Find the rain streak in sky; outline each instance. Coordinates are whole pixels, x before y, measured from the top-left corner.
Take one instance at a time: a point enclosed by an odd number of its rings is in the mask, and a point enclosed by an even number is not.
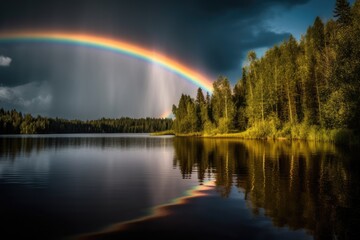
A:
[[[2,5],[3,11],[0,16],[0,35],[8,32],[25,31],[30,33],[34,31],[81,33],[128,42],[162,54],[198,72],[210,77],[209,81],[213,81],[220,75],[226,75],[234,85],[241,76],[242,66],[247,63],[246,56],[248,51],[255,50],[259,57],[268,48],[282,41],[292,35],[299,39],[318,14],[324,20],[331,18],[335,0],[313,0],[226,1],[214,0],[174,1],[160,0],[146,1],[134,0],[130,2],[109,0],[97,1],[81,0],[74,2],[56,0],[44,2],[40,0],[26,1],[6,1]],[[0,107],[17,110],[35,115],[39,114],[52,117],[85,119],[112,118],[124,116],[135,117],[158,117],[171,110],[173,104],[176,104],[182,93],[189,94],[194,98],[198,86],[159,65],[128,56],[100,49],[69,44],[29,42],[0,42]],[[303,17],[305,11],[308,17]]]

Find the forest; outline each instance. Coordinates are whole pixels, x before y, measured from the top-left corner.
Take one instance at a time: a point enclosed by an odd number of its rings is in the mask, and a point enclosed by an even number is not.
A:
[[[163,131],[171,129],[173,120],[169,119],[147,118],[134,119],[125,117],[116,119],[108,119],[104,118],[97,120],[90,120],[86,121],[76,120],[69,120],[57,118],[49,118],[40,116],[34,117],[29,114],[23,114],[14,110],[7,111],[3,109],[0,109],[0,134],[38,134],[61,133],[145,133]]]
[[[318,16],[312,26],[308,27],[307,31],[298,42],[293,36],[266,51],[263,57],[258,58],[253,50],[247,54],[247,63],[242,70],[242,76],[232,89],[227,77],[221,76],[213,83],[213,93],[205,95],[199,87],[195,100],[188,95],[182,95],[177,106],[173,105],[173,112],[175,116],[173,127],[176,134],[194,134],[211,135],[241,132],[238,136],[255,138],[264,137],[335,140],[334,138],[359,133],[360,123],[360,1],[358,0],[351,6],[347,0],[337,0],[334,12],[334,18],[324,23]]]

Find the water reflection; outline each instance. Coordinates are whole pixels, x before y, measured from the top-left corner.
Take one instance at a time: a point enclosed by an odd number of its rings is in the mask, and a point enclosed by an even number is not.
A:
[[[126,134],[100,134],[96,135],[82,134],[57,135],[35,135],[15,136],[6,136],[0,138],[0,179],[8,183],[29,185],[30,187],[41,188],[46,187],[48,179],[49,165],[51,161],[49,152],[62,150],[81,149],[85,150],[98,149],[102,151],[109,149],[132,149],[136,151],[136,149],[146,150],[147,149],[166,148],[168,149],[172,147],[172,143],[169,138],[165,137],[161,138],[154,138],[150,137],[146,134],[134,134],[130,135]],[[21,158],[20,161],[15,161]]]
[[[48,149],[53,149],[57,150],[67,148],[98,148],[105,149],[110,148],[125,149],[129,148],[150,149],[161,147],[171,147],[172,142],[168,139],[172,137],[151,137],[146,134],[99,134],[95,135],[87,134],[73,134],[59,135],[53,134],[55,135],[40,135],[10,136],[0,137],[0,158],[16,160],[15,159],[20,156],[29,156],[33,153],[38,153]]]
[[[85,136],[77,135],[64,135],[58,136],[0,137],[0,219],[2,232],[0,239],[59,239],[81,233],[96,230],[114,223],[128,220],[144,215],[147,210],[156,205],[165,203],[169,200],[181,196],[184,191],[197,184],[197,180],[179,181],[180,174],[177,169],[173,169],[173,149],[172,138],[154,138],[144,135],[89,135]]]
[[[194,236],[210,239],[228,238],[237,239],[240,235],[247,239],[307,239],[310,233],[315,239],[355,239],[360,225],[360,166],[356,150],[338,148],[331,144],[319,143],[276,141],[245,141],[233,139],[169,138],[150,137],[138,135],[53,135],[55,136],[9,137],[0,138],[0,220],[6,220],[8,228],[17,227],[34,232],[34,236],[42,233],[46,239],[96,231],[105,226],[113,226],[110,231],[127,228],[124,232],[112,235],[105,231],[104,239],[117,239],[121,236],[133,237],[145,230],[160,237],[164,232],[170,236]],[[154,211],[144,217],[149,209]],[[45,227],[49,233],[43,233]],[[191,190],[184,194],[186,189]]]
[[[178,138],[174,139],[175,154],[174,165],[180,168],[183,178],[189,178],[193,172],[197,170],[197,177],[201,183],[208,176],[214,173],[216,181],[217,189],[222,196],[227,197],[233,185],[243,191],[249,206],[255,214],[259,214],[263,209],[266,215],[272,219],[274,225],[280,227],[286,226],[294,230],[304,228],[317,239],[353,239],[356,235],[357,229],[360,225],[360,179],[359,162],[355,153],[348,149],[338,149],[332,144],[308,142],[266,141],[248,141],[219,139]]]

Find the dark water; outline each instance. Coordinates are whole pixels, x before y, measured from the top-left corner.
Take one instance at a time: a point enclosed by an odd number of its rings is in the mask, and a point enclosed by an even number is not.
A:
[[[209,139],[158,137],[143,135],[110,134],[106,135],[56,135],[0,138],[0,238],[7,239],[31,238],[46,239],[78,238],[83,239],[136,239],[146,236],[174,239],[180,238],[235,239],[357,239],[360,227],[360,162],[357,148],[340,148],[330,144],[298,142],[244,141],[232,139]]]

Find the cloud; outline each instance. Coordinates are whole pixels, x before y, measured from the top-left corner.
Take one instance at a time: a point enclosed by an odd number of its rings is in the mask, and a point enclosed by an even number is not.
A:
[[[0,59],[0,66],[5,67],[11,66],[10,65],[10,64],[12,60],[10,57],[2,56],[1,54]]]
[[[34,83],[27,84],[15,87],[0,87],[0,105],[6,109],[10,109],[14,108],[21,111],[28,112],[36,114],[44,113],[50,108],[52,101],[52,97],[50,93],[49,88],[47,83],[40,84]]]

